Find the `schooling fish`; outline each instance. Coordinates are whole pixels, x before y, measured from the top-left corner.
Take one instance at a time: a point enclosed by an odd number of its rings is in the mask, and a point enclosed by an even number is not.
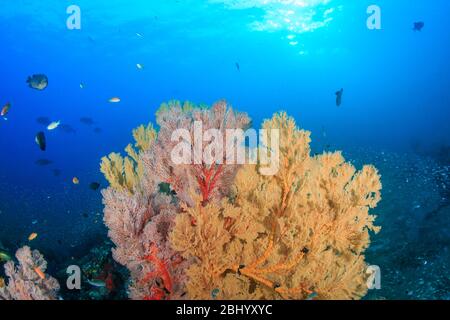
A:
[[[336,94],[336,105],[339,106],[341,105],[342,101],[342,97],[344,89],[342,87],[342,89],[338,91],[334,94]]]
[[[67,124],[61,124],[58,128],[62,131],[66,133],[76,133],[76,130],[71,126]]]
[[[53,163],[51,160],[45,159],[40,159],[36,161],[35,164],[41,166],[45,166],[49,165]]]
[[[46,140],[44,132],[40,131],[42,132],[38,132],[35,138],[35,142],[36,142],[40,149],[40,150],[45,151],[46,149]]]
[[[37,238],[38,234],[36,233],[31,233],[28,238],[29,241],[31,241]]]
[[[419,32],[423,29],[424,25],[424,22],[415,22],[413,27],[413,31],[416,31],[414,32],[419,31]]]
[[[100,184],[96,182],[92,182],[94,183],[91,183],[89,187],[90,187],[90,189],[95,191],[99,189],[100,185]]]
[[[112,103],[118,103],[122,100],[118,97],[113,97],[109,99],[109,102]]]
[[[36,74],[29,77],[28,77],[27,81],[26,81],[30,88],[42,91],[43,90],[47,88],[48,84],[48,78],[46,75],[42,74]]]
[[[60,121],[55,121],[51,123],[47,126],[48,131],[49,130],[53,130],[59,127],[60,123]]]
[[[5,104],[1,110],[0,115],[0,116],[4,117],[5,121],[6,119],[7,121],[6,116],[8,113],[11,107],[11,102],[10,104],[9,102]]]
[[[106,287],[106,282],[98,279],[94,279],[90,280],[91,279],[87,279],[87,283],[94,287]]]
[[[45,117],[41,116],[36,119],[36,122],[41,125],[48,126],[51,122],[51,120],[47,117]]]
[[[86,117],[82,117],[81,119],[80,117],[80,122],[87,125],[91,125],[95,123],[94,122],[92,118]]]

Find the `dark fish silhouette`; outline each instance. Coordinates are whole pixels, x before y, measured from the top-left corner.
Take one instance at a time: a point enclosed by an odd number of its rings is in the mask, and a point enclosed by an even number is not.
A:
[[[94,122],[92,118],[86,117],[82,117],[81,119],[80,117],[80,122],[84,124],[89,125],[89,126],[94,124]]]
[[[61,170],[57,169],[55,169],[54,168],[53,173],[55,177],[59,177],[61,174]]]
[[[41,151],[45,151],[46,149],[46,140],[44,132],[41,131],[36,134],[35,141],[39,147]]]
[[[36,120],[37,123],[39,124],[47,127],[51,122],[51,120],[47,117],[41,116],[43,117],[38,117]]]
[[[76,133],[76,130],[71,126],[67,124],[63,124],[59,126],[58,129],[66,133]]]
[[[42,74],[36,74],[29,77],[28,78],[26,82],[29,86],[30,88],[35,89],[41,91],[47,88],[48,84],[48,78],[46,75]]]
[[[51,160],[45,159],[40,159],[36,161],[35,164],[41,166],[45,166],[49,165],[53,163]]]
[[[98,134],[101,133],[102,133],[102,129],[100,128],[96,128],[95,127],[94,132]]]
[[[342,97],[344,89],[342,87],[342,89],[336,92],[336,105],[339,106],[342,104]]]
[[[94,182],[89,185],[90,189],[95,191],[99,189],[100,185],[99,183],[95,182]]]
[[[237,61],[235,64],[238,71],[240,71],[240,65]]]
[[[415,22],[413,27],[413,31],[419,31],[419,32],[423,29],[424,25],[424,22]]]

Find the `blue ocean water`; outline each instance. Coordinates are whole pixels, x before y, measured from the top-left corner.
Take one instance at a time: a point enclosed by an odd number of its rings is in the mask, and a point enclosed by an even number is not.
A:
[[[177,99],[209,104],[224,98],[237,109],[248,112],[255,126],[278,110],[285,110],[296,119],[299,126],[312,131],[314,151],[344,150],[347,158],[357,164],[374,163],[383,176],[383,201],[376,210],[383,232],[376,236],[367,256],[385,271],[383,290],[371,294],[373,298],[399,298],[450,299],[449,263],[450,227],[450,211],[448,207],[450,126],[450,53],[449,2],[445,0],[370,0],[351,1],[337,0],[76,0],[8,1],[0,2],[0,68],[1,72],[0,105],[10,102],[12,106],[6,120],[0,119],[0,241],[12,251],[25,243],[31,231],[40,234],[33,244],[61,265],[82,254],[90,247],[106,239],[106,231],[102,222],[101,194],[88,188],[91,182],[106,183],[99,171],[100,158],[113,151],[120,152],[131,140],[131,130],[140,124],[154,121],[154,113],[162,102]],[[368,6],[374,4],[381,8],[381,30],[369,30],[366,24]],[[81,30],[68,30],[66,8],[76,4],[81,10]],[[49,85],[45,91],[31,90],[26,83],[28,76],[41,73],[48,75]],[[35,120],[41,116],[72,127],[76,132],[49,131]],[[34,140],[37,131],[46,131],[48,150],[43,154],[37,147]],[[344,88],[342,106],[335,105],[335,92]],[[37,166],[34,161],[44,158],[53,161],[48,167]],[[413,31],[414,22],[425,22],[422,31]],[[80,122],[81,117],[91,118],[94,123],[90,125]],[[121,103],[112,104],[107,101],[112,97],[120,97]],[[72,184],[72,177],[79,177],[80,185]],[[62,173],[55,177],[54,169]]]

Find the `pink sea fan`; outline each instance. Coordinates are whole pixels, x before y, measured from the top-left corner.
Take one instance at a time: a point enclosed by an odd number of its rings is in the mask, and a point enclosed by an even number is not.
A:
[[[104,214],[105,223],[109,229],[109,236],[115,245],[113,252],[114,259],[128,268],[130,272],[131,278],[129,289],[129,296],[133,299],[170,299],[182,297],[182,286],[179,285],[183,269],[180,265],[185,261],[178,261],[179,257],[170,247],[168,243],[168,233],[172,226],[174,217],[178,209],[171,196],[155,192],[149,195],[139,192],[133,194],[109,188],[103,191],[103,201],[105,205]]]
[[[201,195],[204,202],[222,197],[227,194],[237,171],[237,165],[229,164],[223,165],[226,161],[226,153],[214,154],[210,165],[203,160],[194,164],[194,158],[190,164],[175,164],[170,155],[179,141],[172,141],[172,135],[175,130],[184,129],[190,133],[192,144],[196,140],[195,133],[195,123],[200,121],[202,128],[202,136],[208,129],[216,129],[226,138],[226,129],[240,129],[244,130],[250,125],[250,120],[245,113],[234,112],[224,100],[216,103],[210,108],[194,108],[188,111],[181,110],[181,106],[175,104],[159,112],[157,116],[157,122],[160,127],[157,142],[143,155],[142,159],[146,164],[147,174],[154,173],[164,182],[169,183],[181,201],[193,206],[193,200],[191,196],[191,191]],[[208,144],[208,141],[200,141],[202,152]],[[225,139],[220,142],[225,143]]]
[[[201,196],[204,203],[214,199],[220,199],[227,193],[237,171],[237,165],[223,165],[226,155],[218,155],[211,166],[205,163],[176,165],[171,158],[171,153],[176,144],[172,139],[172,133],[178,129],[186,129],[193,137],[195,121],[201,121],[204,131],[210,129],[218,129],[225,138],[225,129],[244,129],[249,126],[250,121],[246,114],[234,112],[225,102],[218,102],[210,108],[200,108],[182,109],[179,103],[173,103],[159,111],[157,115],[157,122],[160,127],[156,141],[148,150],[140,152],[137,160],[143,167],[143,173],[139,178],[139,183],[133,193],[115,189],[111,187],[103,191],[104,213],[104,220],[109,230],[109,236],[115,245],[113,252],[114,259],[127,267],[130,273],[129,297],[133,299],[184,299],[186,278],[184,272],[191,262],[184,259],[171,248],[169,242],[169,234],[173,228],[176,215],[182,211],[181,204],[193,205],[192,192]],[[160,186],[164,183],[169,184],[171,189],[167,194],[160,192]],[[206,143],[202,142],[202,148]]]
[[[47,262],[37,250],[31,250],[28,246],[24,246],[16,252],[16,257],[18,261],[17,265],[12,261],[5,263],[5,273],[8,278],[8,284],[4,287],[0,288],[0,300],[54,300],[58,299],[59,286],[58,281],[54,278],[45,274],[47,267]]]

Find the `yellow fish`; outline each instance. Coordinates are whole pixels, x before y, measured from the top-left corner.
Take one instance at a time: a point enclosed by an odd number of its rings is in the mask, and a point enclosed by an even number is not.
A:
[[[113,103],[117,103],[121,101],[122,100],[118,97],[114,97],[108,100],[110,101],[108,102]]]
[[[31,241],[37,238],[38,234],[36,233],[31,233],[28,238],[29,241]]]
[[[78,185],[79,183],[79,179],[76,177],[75,176],[72,180],[73,184]]]
[[[4,278],[0,277],[0,288],[2,288],[6,286]]]
[[[47,128],[49,130],[53,130],[57,128],[60,124],[60,121],[57,121],[50,123]]]

